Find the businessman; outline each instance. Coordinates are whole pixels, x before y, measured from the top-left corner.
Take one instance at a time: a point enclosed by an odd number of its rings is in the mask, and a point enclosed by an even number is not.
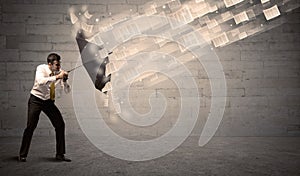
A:
[[[62,116],[59,110],[55,104],[55,87],[59,86],[63,87],[64,91],[69,94],[71,88],[67,82],[68,77],[68,73],[61,69],[60,61],[61,57],[55,53],[50,53],[47,58],[47,64],[42,64],[37,67],[36,71],[34,84],[32,89],[28,103],[27,126],[25,130],[24,130],[22,142],[19,154],[19,161],[26,162],[26,158],[28,154],[31,141],[34,131],[38,124],[39,116],[42,111],[47,115],[55,129],[56,137],[56,160],[70,162],[71,160],[65,157],[65,124]]]

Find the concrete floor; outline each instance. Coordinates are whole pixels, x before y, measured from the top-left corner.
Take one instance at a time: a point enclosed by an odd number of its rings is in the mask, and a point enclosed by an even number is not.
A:
[[[32,143],[29,155],[26,163],[17,162],[17,157],[21,138],[17,137],[10,137],[0,138],[1,145],[0,150],[1,159],[0,162],[0,175],[6,176],[15,175],[42,175],[47,176],[62,175],[66,176],[83,175],[144,175],[183,175],[187,176],[194,175],[256,175],[276,175],[280,176],[287,175],[300,175],[300,137],[214,137],[205,147],[197,147],[197,137],[190,137],[176,150],[165,156],[151,161],[137,162],[126,161],[114,158],[103,153],[95,147],[83,136],[67,136],[67,154],[73,161],[69,163],[63,162],[58,162],[53,159],[55,151],[55,142],[53,136],[47,137],[34,137]]]

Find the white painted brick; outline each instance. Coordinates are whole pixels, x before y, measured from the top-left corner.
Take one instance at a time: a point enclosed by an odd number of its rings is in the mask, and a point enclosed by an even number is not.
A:
[[[256,114],[252,114],[250,119],[245,113],[243,116],[233,117],[228,116],[230,117],[223,118],[223,120],[221,125],[219,128],[221,132],[221,135],[228,136],[254,136],[259,135],[257,128],[258,127],[254,124],[258,121],[257,118],[258,118]]]
[[[74,37],[69,34],[70,35],[59,35],[47,36],[47,40],[48,42],[57,43],[72,43],[76,42],[76,41],[75,37]]]
[[[275,51],[281,50],[288,51],[292,50],[296,51],[300,49],[299,48],[300,42],[289,42],[281,43],[277,42],[274,42],[270,43],[270,49],[273,50],[277,50]]]
[[[100,1],[98,5],[98,3],[96,4],[88,5],[87,8],[88,12],[93,15],[96,14],[100,14],[107,13],[107,5],[102,5],[102,4]],[[72,7],[76,9],[78,12],[81,8],[82,10],[82,5],[72,5]]]
[[[209,88],[210,90],[210,84],[208,79],[206,78],[202,79],[198,79],[196,80],[197,82],[198,88]]]
[[[4,78],[6,75],[6,63],[4,63],[0,62],[0,77]]]
[[[4,5],[0,4],[0,15],[1,13],[0,17],[0,21],[2,24],[2,15],[3,14],[2,10],[3,12],[2,7]]]
[[[77,120],[76,117],[76,115],[74,111],[74,107],[72,106],[71,108],[71,105],[69,109],[69,107],[63,107],[61,104],[59,108],[61,111],[62,115],[65,120]],[[70,103],[72,104],[72,100]]]
[[[15,36],[17,37],[17,41],[18,40],[21,42],[29,43],[31,42],[36,43],[34,42],[38,43],[43,42],[47,42],[47,36],[43,35],[27,35],[25,36]]]
[[[241,51],[241,60],[244,61],[242,60],[251,61],[258,61],[262,60],[262,52],[260,51]],[[268,51],[267,53],[269,53]]]
[[[248,80],[243,80],[242,82],[243,88],[247,87],[248,89],[248,87],[253,88],[262,86],[261,85],[261,83],[265,80],[259,79],[250,79]]]
[[[78,134],[82,134],[83,133],[78,123],[77,119],[65,119],[65,131],[68,137],[70,135],[74,135],[74,134],[78,136]]]
[[[63,14],[67,12],[68,12],[69,6],[70,5],[61,5],[63,4],[55,5],[50,4],[45,5],[37,4],[21,4],[23,5],[17,4],[4,4],[3,11],[5,13],[11,13],[16,14],[20,13],[25,14],[40,13],[44,13],[49,14],[47,13],[57,14],[61,13]]]
[[[22,80],[30,80],[34,79],[35,72],[33,71],[17,71],[15,72],[7,73],[8,77],[7,75],[7,79],[18,80],[20,80],[22,77]]]
[[[203,66],[200,64],[202,63],[197,60],[193,60],[191,61],[185,62],[184,64],[189,70],[192,69],[202,69],[203,71]]]
[[[24,4],[35,4],[37,2],[34,0],[24,0]],[[56,1],[58,0],[53,0]],[[39,0],[39,2],[40,2],[40,1]]]
[[[37,0],[39,1],[33,0],[24,0],[24,3],[27,4],[58,4],[62,3],[61,0]]]
[[[258,61],[252,62],[254,61],[222,61],[222,63],[224,70],[239,70],[252,69],[256,69],[263,68],[263,62]]]
[[[34,79],[35,72],[36,66],[40,64],[41,63],[29,62],[25,62],[27,63],[21,62],[10,62],[12,63],[7,63],[7,74],[8,79],[25,80],[30,80]]]
[[[260,113],[261,117],[266,118],[264,119],[269,119],[271,121],[272,121],[271,119],[274,118],[286,120],[288,118],[289,114],[289,109],[290,107],[283,106],[281,107],[270,107],[263,109],[265,110]]]
[[[126,0],[100,0],[102,1],[96,0],[86,0],[87,2],[87,4],[126,4]]]
[[[13,137],[18,136],[22,136],[23,132],[24,129],[18,128],[14,128],[16,129],[1,129],[0,132],[0,136],[4,137],[8,137],[12,136]]]
[[[30,35],[61,35],[65,35],[70,34],[72,27],[69,25],[27,25],[26,29],[26,33]]]
[[[86,0],[61,0],[61,3],[66,4],[86,4]]]
[[[133,4],[142,5],[148,2],[148,0],[127,0],[128,5],[129,4]]]
[[[300,40],[299,36],[295,36],[295,34],[293,33],[278,33],[275,35],[274,36],[274,32],[269,33],[267,32],[265,33],[264,33],[255,38],[247,38],[247,42],[267,42],[265,41],[272,42],[279,42],[277,43],[286,42],[296,42]]]
[[[197,69],[199,70],[195,69],[192,69],[191,72],[192,74],[197,71],[197,73],[198,74],[194,73],[199,76],[196,77],[203,80],[204,79],[208,79],[208,77],[207,72],[203,69]]]
[[[218,58],[222,61],[237,61],[241,60],[241,52],[233,51],[227,51],[225,48],[224,50],[218,49],[220,50],[215,50],[217,55],[218,55]]]
[[[30,95],[29,92],[13,91],[9,91],[8,96],[8,100],[9,108],[22,109],[22,108],[26,109],[28,100]],[[26,114],[25,112],[24,115]]]
[[[227,78],[230,79],[242,79],[243,75],[243,72],[238,70],[225,70],[224,73],[227,80]]]
[[[20,83],[20,90],[24,92],[28,92],[28,94],[31,90],[33,86],[34,82],[34,80],[21,80]]]
[[[0,80],[0,90],[3,91],[15,91],[20,90],[20,84],[18,80],[12,80],[8,79],[10,80]]]
[[[0,35],[24,35],[25,33],[25,25],[23,24],[12,23],[8,24],[3,23],[1,24],[0,25]]]
[[[196,76],[200,78],[207,78],[207,74],[203,67],[202,66],[200,62],[196,61],[189,61],[191,62],[184,63],[184,67],[185,65],[188,71],[189,70],[193,76]],[[187,76],[190,74],[188,73],[179,73],[183,75],[183,74]]]
[[[256,96],[278,96],[283,94],[283,91],[281,89],[277,88],[245,88],[245,94],[247,97]]]
[[[170,98],[175,97],[173,98],[178,97],[180,97],[179,90],[175,88],[170,88],[168,89],[148,90],[150,92],[145,93],[145,91],[143,90],[138,92],[140,93],[135,95],[139,96],[137,98],[140,96],[150,95],[151,93],[155,93],[157,98],[158,95],[156,94],[161,93],[167,98]]]
[[[258,134],[256,135],[263,136],[261,135],[266,136],[285,136],[287,132],[286,124],[276,125],[271,125],[270,123],[266,122],[265,123],[259,124],[257,128],[257,130]]]
[[[226,79],[227,87],[230,88],[244,88],[245,86],[243,84],[242,80],[238,79]]]
[[[241,97],[245,96],[245,89],[227,89],[227,96],[230,97]]]
[[[9,49],[19,49],[19,43],[40,43],[47,42],[46,36],[41,36],[37,35],[31,36],[23,36],[17,35],[19,36],[14,35],[12,36],[6,36],[6,48]]]
[[[288,68],[280,69],[279,70],[279,78],[299,78],[300,74],[300,69],[293,69],[289,67],[289,70]]]
[[[166,80],[162,80],[164,81],[155,81],[154,84],[156,86],[160,86],[158,87],[162,89],[166,88],[170,88],[170,82]],[[189,88],[190,86],[191,85],[186,85],[182,83],[180,83],[182,86],[182,88]],[[148,86],[147,82],[146,84],[145,82],[145,86]],[[154,82],[151,82],[151,86],[153,83]]]
[[[298,123],[300,123],[299,121],[300,121],[299,117],[300,115],[300,109],[296,106],[294,107],[289,107],[288,112],[289,118],[289,122],[292,123],[294,122],[292,121],[296,121],[296,125]],[[290,122],[291,121],[293,122]]]
[[[262,61],[260,60],[269,61],[276,61],[297,60],[299,53],[299,51],[279,51],[275,50],[269,51],[265,50],[267,51],[242,51],[241,55],[242,59],[241,57],[242,60],[257,61]]]
[[[12,49],[3,49],[5,50],[0,50],[1,55],[0,56],[0,61],[19,61],[19,54],[18,50]]]
[[[300,87],[300,83],[298,79],[296,78],[290,78],[288,79],[267,79],[263,80],[259,86],[260,87],[275,88],[273,87],[280,88],[298,88]]]
[[[24,130],[26,126],[26,116],[27,112],[26,108],[11,108],[1,121],[2,121],[2,129],[20,129]],[[26,103],[24,102],[26,105],[27,103],[26,101]]]
[[[299,33],[299,26],[300,26],[299,22],[297,23],[285,23],[284,28],[282,30],[283,33]]]
[[[243,73],[243,77],[244,81],[246,79],[262,79],[263,77],[263,70],[244,70]]]
[[[228,98],[229,97],[241,97],[245,96],[245,92],[244,88],[236,88],[238,89],[234,88],[234,89],[229,88],[230,89],[227,89],[226,93]],[[205,97],[211,96],[211,90],[209,89],[204,89],[203,94],[203,96],[207,96]],[[217,96],[221,96],[222,95],[218,93],[219,92],[217,89],[216,94],[217,92],[216,97]]]
[[[47,116],[42,112],[40,115],[40,117],[37,128],[39,128],[36,130],[43,129],[41,130],[50,129],[54,128],[51,123]]]
[[[266,97],[229,97],[228,100],[230,102],[230,106],[233,107],[248,106],[252,107],[250,106],[268,106],[268,101]]]
[[[300,63],[296,61],[264,61],[264,64],[263,64],[265,68],[271,67],[275,67],[280,69],[289,68],[300,68]]]
[[[129,5],[115,4],[112,4],[108,5],[108,12],[111,12],[113,14],[122,13],[120,12],[130,11],[128,10],[132,9],[132,12],[137,12],[137,6],[135,5]]]
[[[266,42],[238,42],[240,43],[240,47],[242,51],[247,51],[252,50],[256,51],[269,50],[270,48],[270,44]]]
[[[227,45],[221,48],[217,48],[213,49],[216,50],[218,53],[219,50],[223,50],[229,52],[241,52],[241,48],[239,44],[237,43],[232,43],[234,44]]]
[[[70,111],[72,107],[73,109],[72,93],[73,92],[71,92],[67,94],[64,91],[60,96],[56,98],[56,105],[62,109],[70,109]]]
[[[59,44],[53,44],[53,50],[68,51],[78,51],[78,47],[76,43],[65,43],[61,44],[61,43]]]
[[[8,23],[13,23],[11,22],[17,23],[36,24],[62,24],[63,22],[63,15],[61,14],[4,14],[3,17],[3,22]]]
[[[66,71],[71,69],[74,68],[73,64],[65,61],[67,60],[63,58],[61,61],[61,69],[65,70]],[[71,83],[72,83],[73,79],[73,75],[71,73],[69,76],[68,82]]]
[[[1,91],[0,94],[0,108],[2,111],[6,111],[8,108],[8,92],[7,91],[5,92],[6,91]],[[3,115],[2,116],[3,118]]]
[[[22,4],[23,2],[23,0],[2,0],[1,2],[4,4]]]
[[[42,62],[46,63],[47,56],[48,56],[50,52],[48,51],[20,51],[20,60],[24,62],[24,61],[27,62],[37,62],[44,63]]]
[[[56,133],[50,131],[54,131],[54,129],[52,128],[43,128],[37,127],[34,133],[34,135],[38,137],[51,136],[55,136],[54,134]]]
[[[257,107],[249,106],[251,107],[246,107],[240,106],[242,107],[230,107],[226,108],[224,115],[230,117],[247,117],[247,114],[251,114],[257,117],[258,115],[259,117],[259,114],[264,112],[266,108],[267,107],[260,106],[262,107]]]
[[[263,60],[286,61],[293,61],[298,60],[300,52],[300,51],[285,51],[281,50],[281,51],[274,50],[270,52],[261,52],[261,56]]]
[[[6,37],[3,35],[4,36],[0,35],[0,49],[4,49],[6,45]]]
[[[280,91],[285,95],[300,95],[300,88],[281,88]]]
[[[200,107],[204,107],[209,108],[211,107],[211,97],[202,97],[204,98],[200,98],[201,103],[200,106]],[[230,102],[231,104],[230,99],[232,97],[227,97],[226,99],[225,108],[227,108],[231,106]],[[220,104],[215,104],[218,106],[222,106],[224,105],[223,102],[218,103]]]
[[[241,61],[241,64],[240,62],[234,63],[234,65],[241,66],[241,67],[244,71],[245,68],[245,70],[250,69],[258,69],[263,68],[263,62],[249,62]]]
[[[269,96],[271,97],[266,97],[268,98],[268,102],[270,107],[275,107],[273,106],[278,107],[282,107],[287,106],[287,97],[285,96]]]
[[[49,51],[53,49],[53,45],[50,43],[20,43],[19,46],[20,50],[25,51]]]
[[[288,105],[291,106],[297,106],[299,109],[300,103],[300,96],[288,96],[287,99]]]
[[[269,78],[276,79],[274,78],[279,78],[279,70],[281,69],[274,67],[276,68],[269,67],[271,68],[265,68],[263,71],[263,77],[269,79]]]
[[[79,52],[73,52],[54,50],[56,51],[21,51],[20,54],[20,60],[22,61],[29,62],[27,61],[41,63],[46,63],[47,61],[47,56],[52,52],[54,52],[60,55],[61,57],[62,67],[64,68],[65,66],[72,67],[72,68],[75,67],[75,64],[74,65],[69,62],[71,62],[76,63],[80,57],[80,56]]]

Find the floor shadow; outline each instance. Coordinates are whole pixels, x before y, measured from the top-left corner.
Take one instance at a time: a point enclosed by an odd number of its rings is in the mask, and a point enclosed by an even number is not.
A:
[[[56,160],[54,157],[42,157],[38,159],[39,161],[50,162],[58,162],[58,163],[63,161]]]
[[[34,162],[34,160],[38,162],[62,162],[62,161],[57,160],[53,157],[40,157],[35,160],[33,157],[31,157],[32,161],[30,162]],[[21,162],[18,160],[18,156],[6,156],[8,157],[4,157],[2,160],[2,162],[7,162],[5,163],[10,162]]]
[[[4,162],[18,162],[18,156],[9,156],[7,157],[6,157],[3,159],[1,160]]]

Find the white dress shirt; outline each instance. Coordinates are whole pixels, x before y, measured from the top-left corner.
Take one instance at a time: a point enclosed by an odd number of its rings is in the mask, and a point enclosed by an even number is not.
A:
[[[61,79],[56,80],[56,76],[50,76],[50,75],[52,72],[47,64],[42,64],[37,67],[36,72],[35,79],[33,87],[31,91],[31,94],[43,100],[46,100],[50,99],[50,84],[55,81],[55,85],[56,89],[60,84],[60,87],[64,89],[65,93],[69,93],[71,89],[69,84]]]

